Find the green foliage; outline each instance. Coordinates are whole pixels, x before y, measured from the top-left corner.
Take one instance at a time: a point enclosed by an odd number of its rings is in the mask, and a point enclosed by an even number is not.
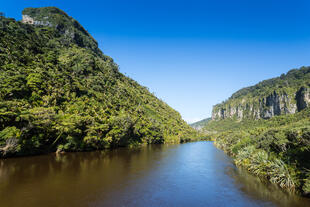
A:
[[[295,114],[278,116],[272,118],[268,120],[244,120],[240,121],[231,119],[227,119],[218,121],[211,121],[204,130],[216,132],[212,136],[217,146],[233,156],[237,165],[244,167],[251,172],[256,175],[289,190],[302,192],[309,195],[310,143],[310,107],[304,110]]]
[[[310,193],[310,171],[308,171],[306,178],[304,180],[304,184],[302,189],[304,193],[309,195]]]
[[[234,93],[230,98],[223,102],[214,106],[213,109],[213,118],[215,119],[236,118],[240,120],[243,119],[257,119],[262,118],[267,119],[273,116],[294,113],[296,111],[300,111],[307,107],[310,82],[310,67],[300,67],[302,68],[290,70],[287,74],[283,74],[279,77],[265,80],[253,86],[244,88]]]
[[[13,126],[14,127],[7,127],[0,132],[0,143],[2,143],[3,144],[6,140],[14,138],[19,138],[20,136],[20,130]]]
[[[20,130],[13,126],[14,127],[7,127],[1,131],[0,132],[0,153],[4,155],[11,155],[18,151],[20,148],[20,146],[18,144],[18,139],[20,138],[21,132]]]
[[[196,129],[200,129],[207,125],[210,120],[211,122],[211,118],[208,118],[201,120],[197,122],[191,124],[189,125]]]
[[[3,17],[2,23],[6,26],[0,30],[0,139],[0,156],[11,156],[44,153],[52,151],[75,151],[101,149],[123,146],[136,146],[141,144],[190,141],[197,137],[197,133],[183,121],[179,113],[157,98],[144,87],[119,72],[117,66],[110,57],[106,56],[98,49],[97,44],[82,26],[73,19],[59,9],[47,7],[35,9],[31,8],[24,10],[23,14],[33,17],[35,21],[40,21],[35,25],[25,24]],[[49,20],[49,24],[42,22]]]
[[[255,85],[250,87],[244,88],[238,91],[231,96],[231,99],[235,99],[239,98],[243,96],[252,96],[250,97],[259,96],[263,96],[268,95],[274,91],[283,91],[283,89],[290,88],[298,89],[302,86],[305,85],[309,85],[310,81],[310,67],[302,67],[299,69],[293,69],[287,72],[287,74],[283,74],[279,77],[278,78],[274,78],[262,81],[259,83]]]
[[[270,182],[277,184],[281,187],[294,191],[298,182],[296,176],[296,172],[281,160],[269,154],[263,150],[257,149],[253,146],[249,146],[239,150],[236,156],[235,160],[236,164],[245,167],[249,171],[258,176],[262,178],[266,178],[270,180]]]

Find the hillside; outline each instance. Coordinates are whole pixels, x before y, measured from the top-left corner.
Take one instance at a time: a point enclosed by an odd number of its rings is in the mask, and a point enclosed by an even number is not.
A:
[[[197,130],[199,130],[203,128],[210,120],[211,122],[211,118],[207,118],[202,120],[201,120],[197,122],[190,124],[190,126]]]
[[[184,122],[179,113],[157,98],[144,87],[119,72],[118,67],[111,58],[102,53],[93,37],[75,20],[59,9],[54,7],[46,7],[44,8],[28,8],[23,11],[23,18],[22,22],[9,18],[1,17],[0,26],[0,157],[36,154],[54,151],[75,151],[101,149],[122,146],[132,146],[147,143],[181,142],[189,139],[194,130]]]
[[[212,120],[203,128],[215,141],[215,145],[235,158],[235,163],[261,178],[276,184],[285,189],[305,195],[310,196],[310,117],[309,99],[310,67],[303,67],[298,70],[291,70],[287,74],[280,77],[263,81],[254,86],[242,89],[233,94],[228,100],[214,107]]]
[[[256,85],[242,89],[233,94],[228,100],[220,104],[215,105],[212,112],[212,119],[215,120],[230,118],[245,119],[258,119],[262,118],[267,119],[277,115],[292,114],[302,110],[308,106],[310,102],[310,67],[301,67],[303,68],[290,70],[287,74],[283,74],[279,77],[266,80],[261,82]]]

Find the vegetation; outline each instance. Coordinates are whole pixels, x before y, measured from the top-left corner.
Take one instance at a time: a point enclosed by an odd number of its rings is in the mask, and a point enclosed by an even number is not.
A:
[[[96,42],[78,22],[56,7],[38,8],[39,9],[30,8],[23,11],[23,15],[29,15],[37,22],[32,25],[20,22],[1,16],[0,44],[0,157],[26,155],[44,153],[52,151],[75,151],[101,149],[122,146],[134,146],[139,144],[191,141],[195,135],[195,131],[182,120],[180,114],[150,93],[146,87],[141,86],[136,82],[120,73],[117,66],[110,57],[103,54],[98,48]]]
[[[207,125],[208,122],[211,121],[211,118],[208,118],[201,120],[197,122],[190,124],[190,126],[194,128],[199,130],[200,129],[204,127],[206,125]]]
[[[289,71],[285,74],[283,74],[279,77],[274,78],[262,81],[257,84],[256,85],[244,88],[238,91],[231,96],[230,99],[234,99],[239,98],[243,96],[255,97],[256,96],[264,96],[268,95],[276,90],[281,91],[294,91],[298,90],[301,86],[308,86],[310,83],[310,67],[302,67],[299,69],[293,69]],[[288,89],[290,90],[285,90]]]
[[[245,118],[241,120],[236,117],[210,121],[203,129],[210,134],[215,141],[215,145],[223,150],[235,158],[235,163],[261,178],[277,184],[281,187],[288,190],[301,193],[304,195],[310,195],[310,112],[310,108],[306,108],[297,113],[277,116],[267,119],[261,119]],[[309,67],[304,67],[299,70],[293,70],[282,76],[281,77],[262,82],[254,87],[243,89],[233,95],[232,98],[255,96],[260,93],[263,96],[269,93],[262,90],[279,87],[278,83],[285,81],[288,86],[297,88],[309,81]]]
[[[310,85],[310,67],[302,67],[299,69],[294,69],[285,74],[283,74],[279,77],[274,78],[262,81],[256,85],[244,88],[236,92],[227,100],[214,106],[212,115],[213,119],[223,119],[227,118],[250,119],[269,118],[276,115],[289,114],[302,110],[308,106],[310,101],[309,89]]]

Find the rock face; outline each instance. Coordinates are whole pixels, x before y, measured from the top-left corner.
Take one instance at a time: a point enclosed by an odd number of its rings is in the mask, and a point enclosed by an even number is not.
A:
[[[268,80],[251,87],[242,89],[234,94],[226,101],[213,107],[212,116],[212,120],[219,120],[229,118],[235,118],[239,120],[245,119],[261,119],[259,118],[267,119],[277,115],[292,114],[302,110],[310,105],[310,80],[308,77],[310,73],[310,67],[304,67],[299,70],[290,71],[287,75],[282,75],[281,77]]]
[[[300,111],[309,106],[310,100],[310,92],[309,88],[301,87],[300,90],[297,91],[296,95],[297,107],[298,111]]]
[[[279,94],[275,91],[266,97],[260,98],[255,101],[251,102],[242,101],[236,105],[228,101],[222,104],[217,105],[213,108],[212,117],[213,120],[231,118],[243,119],[244,118],[258,119],[262,118],[267,119],[277,115],[287,114],[291,114],[301,110],[306,107],[310,101],[309,97],[299,96],[295,95],[298,97],[297,102],[294,98],[290,97],[286,94]],[[302,105],[299,108],[298,105]]]
[[[48,20],[47,21],[48,17],[43,18],[46,19],[41,21],[37,20],[39,21],[33,19],[33,18],[28,15],[22,15],[22,23],[30,24],[35,25],[48,26],[52,26],[52,25]]]

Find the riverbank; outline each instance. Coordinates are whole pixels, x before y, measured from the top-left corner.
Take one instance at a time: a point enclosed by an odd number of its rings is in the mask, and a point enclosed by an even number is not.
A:
[[[161,140],[160,142],[156,143],[149,143],[145,141],[143,142],[133,142],[129,143],[126,145],[119,145],[115,146],[103,147],[98,146],[97,148],[93,147],[94,148],[85,148],[71,149],[67,149],[61,145],[56,148],[52,148],[39,151],[39,150],[29,151],[22,153],[17,153],[16,149],[18,146],[18,142],[14,143],[11,145],[7,145],[3,147],[0,147],[0,160],[5,158],[22,157],[33,156],[44,155],[48,154],[53,153],[61,155],[62,154],[71,153],[100,151],[111,150],[119,149],[120,148],[135,149],[147,146],[148,145],[153,145],[176,144],[180,144],[192,142],[203,141],[210,141],[208,137],[203,137],[200,133],[196,132],[198,133],[193,133],[189,136],[185,137],[181,137],[171,136]]]
[[[212,135],[215,140],[215,144],[218,148],[223,150],[229,155],[234,158],[236,165],[241,166],[248,171],[262,179],[278,185],[285,190],[305,196],[309,196],[310,192],[310,131],[309,124],[310,110],[308,109],[296,114],[274,117],[268,120],[246,120],[239,122],[235,120],[225,120],[211,123],[208,127],[214,131],[217,129],[218,133]]]

